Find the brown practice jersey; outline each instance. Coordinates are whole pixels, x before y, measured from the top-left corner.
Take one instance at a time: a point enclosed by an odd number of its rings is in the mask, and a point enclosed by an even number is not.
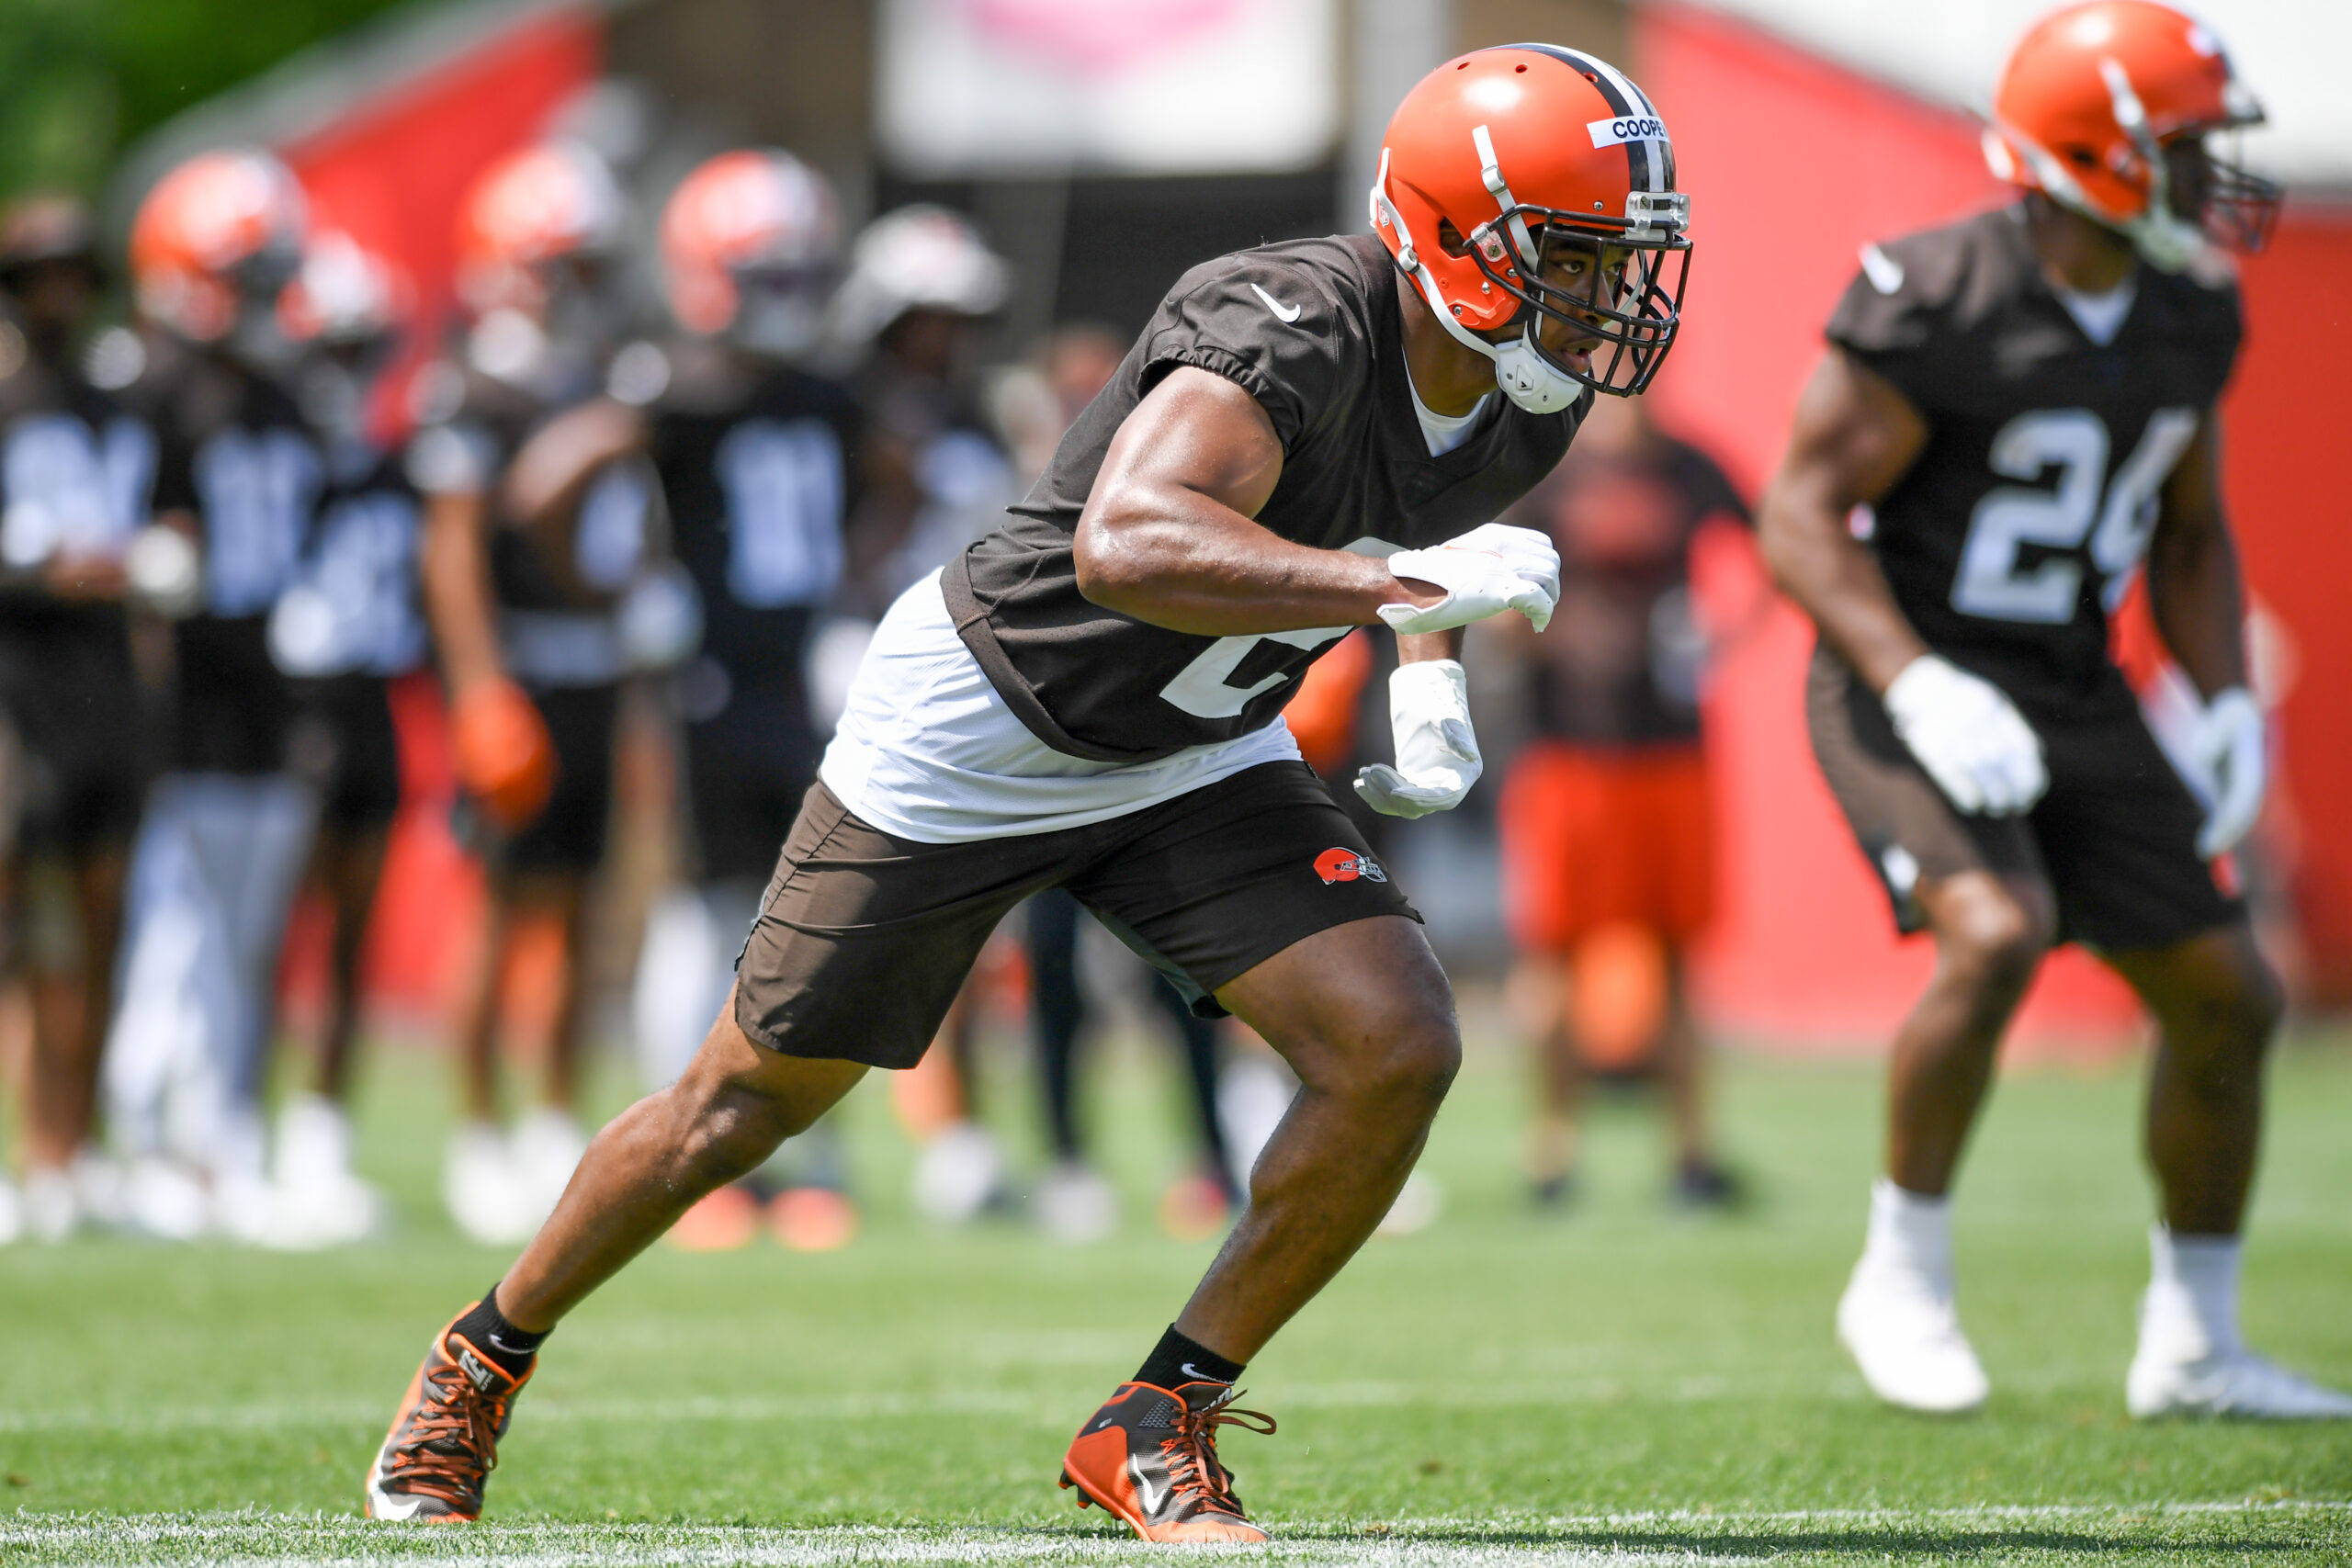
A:
[[[2228,380],[2242,333],[2234,283],[2138,265],[2131,310],[2109,344],[2093,342],[2044,278],[2025,232],[2021,209],[2010,207],[1864,250],[1864,265],[1829,321],[1828,339],[1897,388],[1925,417],[1930,434],[1913,467],[1876,506],[1871,542],[1900,609],[1934,650],[1998,683],[2031,717],[2045,721],[2110,702],[2122,689],[2108,652],[2108,618],[2138,571],[2158,516],[2161,487]]]
[[[944,593],[958,629],[997,691],[1039,739],[1068,755],[1136,762],[1248,733],[1274,720],[1313,660],[1341,638],[1346,626],[1220,637],[1174,632],[1093,604],[1080,593],[1071,542],[1112,437],[1142,398],[1178,367],[1201,367],[1248,389],[1267,412],[1285,454],[1281,479],[1255,520],[1282,537],[1317,547],[1379,553],[1432,546],[1495,518],[1554,468],[1589,407],[1590,395],[1555,415],[1527,414],[1494,393],[1471,435],[1451,453],[1431,457],[1412,402],[1392,261],[1374,236],[1294,241],[1232,254],[1193,268],[1177,282],[1106,388],[1080,416],[1035,487],[1001,526],[946,567]]]

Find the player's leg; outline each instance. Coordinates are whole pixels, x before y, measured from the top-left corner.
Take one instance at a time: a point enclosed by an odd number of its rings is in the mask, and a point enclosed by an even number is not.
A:
[[[1250,1174],[1249,1203],[1200,1285],[1134,1377],[1086,1422],[1064,1458],[1064,1481],[1152,1540],[1263,1540],[1263,1532],[1247,1520],[1215,1445],[1243,1363],[1331,1278],[1378,1224],[1405,1182],[1460,1059],[1451,991],[1407,904],[1321,783],[1301,763],[1272,763],[1248,770],[1122,821],[1069,886],[1080,900],[1199,1005],[1236,1012],[1287,1059],[1301,1086]]]
[[[702,1196],[758,1168],[785,1139],[804,1131],[854,1086],[868,1068],[857,1061],[786,1055],[754,1044],[736,1021],[731,997],[691,1065],[676,1082],[641,1100],[596,1134],[553,1213],[496,1289],[496,1304],[507,1322],[538,1336],[661,1235]]]
[[[1722,1208],[1736,1206],[1746,1197],[1742,1181],[1721,1163],[1715,1146],[1707,1098],[1707,1049],[1689,997],[1687,953],[1679,946],[1668,947],[1665,1010],[1653,1058],[1667,1104],[1670,1135],[1676,1154],[1675,1201],[1688,1208]]]
[[[1875,1393],[1891,1404],[1932,1412],[1965,1410],[1982,1403],[1990,1386],[1958,1323],[1951,1258],[1948,1192],[1961,1153],[1989,1084],[1997,1042],[2054,933],[2055,902],[2035,833],[2018,819],[1961,816],[1926,776],[1894,734],[1879,700],[1831,655],[1816,651],[1808,683],[1807,718],[1816,761],[1869,863],[1881,878],[1900,931],[1931,933],[1938,961],[1928,988],[1897,1030],[1890,1066],[1886,1167],[1871,1194],[1868,1240],[1837,1312],[1838,1333]]]
[[[1417,922],[1392,915],[1359,921],[1306,937],[1217,991],[1217,1001],[1259,1032],[1290,1065],[1301,1082],[1298,1095],[1250,1173],[1249,1204],[1176,1323],[1179,1332],[1232,1361],[1245,1362],[1335,1275],[1384,1218],[1410,1171],[1460,1062],[1460,1046],[1450,987]]]
[[[530,1375],[539,1341],[563,1314],[639,1252],[707,1193],[758,1167],[785,1138],[808,1127],[874,1066],[904,1068],[922,1057],[983,942],[1007,908],[1051,880],[1069,834],[937,847],[894,840],[861,822],[822,788],[811,792],[786,845],[744,950],[730,999],[684,1076],[618,1117],[592,1142],[552,1213],[498,1286],[450,1323],[435,1338],[372,1466],[366,1493],[372,1517],[474,1518],[515,1394]]]
[[[2001,1037],[2055,935],[2054,899],[2047,883],[2033,875],[1972,871],[1920,883],[1913,895],[1935,942],[1936,964],[1928,987],[1897,1029],[1890,1059],[1886,1133],[1887,1179],[1906,1194],[1938,1201],[1947,1196],[1966,1140],[1986,1094]]]
[[[2142,1304],[2138,1348],[2127,1381],[2127,1403],[2135,1416],[2188,1413],[2294,1418],[2352,1418],[2352,1397],[2310,1382],[2246,1348],[2239,1334],[2237,1305],[2241,1227],[2255,1166],[2262,1118],[2264,1058],[2282,1010],[2278,984],[2256,948],[2249,926],[2239,921],[2161,949],[2110,953],[2106,958],[2146,1003],[2159,1028],[2145,1121],[2145,1147],[2161,1191],[2164,1217],[2152,1230],[2153,1278]]]
[[[1537,1099],[1525,1163],[1532,1193],[1538,1204],[1554,1205],[1570,1196],[1586,1073],[1569,1008],[1572,977],[1568,956],[1577,937],[1591,925],[1589,874],[1595,857],[1589,825],[1596,814],[1593,771],[1574,750],[1559,742],[1539,739],[1523,748],[1503,780],[1498,806],[1506,913],[1517,955],[1507,988],[1522,1035],[1529,1043]]]
[[[1522,951],[1508,984],[1523,1032],[1532,1043],[1538,1109],[1528,1138],[1527,1174],[1533,1200],[1541,1206],[1557,1205],[1572,1195],[1586,1070],[1573,1029],[1569,996],[1572,967],[1565,955],[1542,950]]]

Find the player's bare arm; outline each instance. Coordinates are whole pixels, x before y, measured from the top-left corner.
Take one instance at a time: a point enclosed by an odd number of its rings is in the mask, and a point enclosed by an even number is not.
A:
[[[2243,585],[2235,546],[2223,514],[2219,488],[2219,423],[2210,411],[2163,487],[2158,521],[2149,547],[2145,568],[2152,615],[2163,640],[2202,694],[2209,699],[2246,683]]]
[[[644,453],[649,437],[646,422],[639,412],[608,399],[596,399],[562,412],[548,421],[519,447],[500,486],[500,501],[507,513],[531,529],[559,526],[571,518],[596,476],[611,463]]]
[[[1904,615],[1876,559],[1848,526],[1853,509],[1885,499],[1917,461],[1929,436],[1927,420],[1901,391],[1842,350],[1830,350],[1800,399],[1787,457],[1758,507],[1758,528],[1766,560],[1781,586],[1815,621],[1822,638],[1883,702],[1906,746],[1951,801],[1964,812],[2006,816],[2027,808],[2047,784],[2038,738],[1998,688],[1935,654]]]
[[[1854,508],[1880,501],[1909,469],[1926,443],[1929,429],[1920,413],[1898,389],[1846,354],[1834,348],[1825,355],[1800,397],[1786,456],[1758,504],[1758,524],[1761,549],[1777,583],[1815,623],[1822,636],[1876,692],[1883,693],[1897,674],[1928,649],[1899,609],[1876,560],[1848,525]]]
[[[1398,580],[1379,558],[1345,551],[1317,549],[1283,539],[1253,521],[1281,477],[1283,453],[1269,416],[1251,395],[1224,377],[1188,366],[1175,370],[1139,403],[1114,437],[1078,529],[1074,548],[1080,590],[1091,602],[1174,631],[1222,636],[1378,623],[1381,605],[1403,602],[1424,609],[1444,599],[1444,591],[1430,583]]]
[[[424,502],[420,555],[423,598],[447,686],[456,694],[503,676],[494,627],[483,530],[486,526],[485,498],[477,491],[455,491],[427,495]]]

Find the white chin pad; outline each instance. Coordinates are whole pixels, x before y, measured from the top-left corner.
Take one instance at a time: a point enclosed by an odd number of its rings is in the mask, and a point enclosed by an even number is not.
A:
[[[1515,406],[1532,413],[1545,414],[1560,412],[1574,404],[1584,393],[1586,386],[1539,355],[1525,335],[1492,349],[1498,386]]]

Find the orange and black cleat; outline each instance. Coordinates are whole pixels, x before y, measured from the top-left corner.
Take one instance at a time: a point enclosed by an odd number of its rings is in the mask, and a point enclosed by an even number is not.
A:
[[[1171,1392],[1143,1382],[1125,1383],[1082,1427],[1067,1452],[1059,1485],[1080,1491],[1080,1506],[1098,1505],[1126,1522],[1145,1540],[1158,1542],[1263,1542],[1267,1533],[1249,1520],[1216,1451],[1216,1428],[1229,1424],[1266,1435],[1276,1430],[1273,1419],[1260,1413],[1228,1408],[1236,1392],[1225,1383],[1194,1381]]]
[[[440,1523],[474,1521],[481,1512],[486,1478],[496,1463],[496,1445],[509,1423],[514,1399],[531,1375],[530,1368],[515,1378],[456,1331],[456,1319],[436,1337],[411,1384],[366,1481],[366,1516],[375,1519]]]

